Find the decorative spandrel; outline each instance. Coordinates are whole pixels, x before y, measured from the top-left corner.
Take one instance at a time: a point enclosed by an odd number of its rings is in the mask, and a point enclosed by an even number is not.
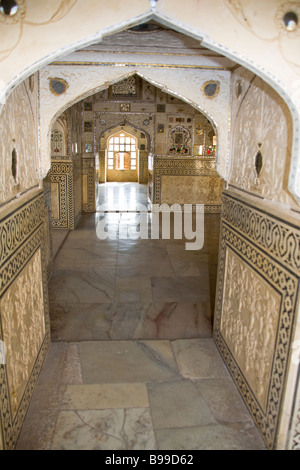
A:
[[[215,158],[217,149],[217,141],[216,132],[211,122],[203,115],[199,115],[195,123],[194,144],[193,154],[196,156]]]

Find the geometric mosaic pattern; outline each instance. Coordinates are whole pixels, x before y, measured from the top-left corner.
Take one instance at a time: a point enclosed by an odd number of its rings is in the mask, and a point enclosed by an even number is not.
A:
[[[78,155],[70,159],[62,159],[56,160],[52,158],[51,165],[50,180],[52,184],[53,198],[52,205],[55,199],[56,207],[52,207],[52,227],[54,228],[75,229],[81,215],[81,176],[82,172],[81,165],[81,157]],[[57,217],[53,217],[55,213]]]
[[[51,172],[50,176],[51,180],[51,183],[57,183],[58,193],[57,198],[59,206],[59,218],[57,219],[52,218],[52,228],[72,228],[73,212],[74,214],[73,205],[73,163],[70,161],[66,162],[62,161],[51,161]]]
[[[287,369],[293,333],[300,273],[299,252],[300,228],[264,212],[224,191],[223,196],[222,219],[220,239],[219,265],[214,326],[214,340],[252,415],[266,443],[267,447],[271,449],[276,448],[276,442]],[[222,330],[222,313],[224,296],[230,296],[230,284],[233,280],[232,275],[224,276],[227,269],[228,258],[230,253],[234,253],[254,276],[280,296],[276,326],[276,334],[272,358],[270,373],[265,379],[267,386],[267,395],[264,403],[259,400],[250,384],[248,379],[250,371],[240,367],[237,357],[228,346]],[[258,356],[263,346],[253,344]],[[262,335],[266,333],[266,329],[262,329]],[[251,316],[248,322],[250,331]],[[255,303],[249,309],[255,309]],[[238,344],[239,336],[234,340]],[[235,316],[232,321],[237,321]]]
[[[95,169],[95,156],[88,157],[83,155],[82,162],[82,174],[86,179],[86,188],[84,185],[83,189],[86,193],[86,199],[84,203],[83,201],[82,208],[83,212],[95,212],[96,208],[96,184],[97,184],[95,176],[96,176]]]

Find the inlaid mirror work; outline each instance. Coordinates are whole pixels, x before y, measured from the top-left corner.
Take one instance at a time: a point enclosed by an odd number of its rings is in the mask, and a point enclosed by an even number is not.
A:
[[[194,146],[194,152],[193,152],[195,156],[209,157],[213,158],[216,156],[217,144],[216,132],[212,124],[205,116],[200,114],[197,118],[195,125]]]

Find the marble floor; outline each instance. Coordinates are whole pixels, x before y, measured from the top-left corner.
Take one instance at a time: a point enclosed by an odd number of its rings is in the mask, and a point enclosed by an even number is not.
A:
[[[59,250],[55,260],[54,271],[49,283],[49,294],[52,342],[18,441],[17,449],[173,450],[264,449],[264,444],[217,350],[212,337],[212,329],[219,233],[219,215],[205,214],[203,249],[196,251],[185,250],[186,239],[147,239],[119,238],[125,227],[131,235],[136,228],[138,204],[147,207],[147,186],[133,183],[115,184],[100,185],[98,211],[94,214],[84,214],[75,230],[67,233],[62,244],[55,242]],[[105,220],[115,237],[100,240],[96,228],[103,219],[101,212],[105,203]]]

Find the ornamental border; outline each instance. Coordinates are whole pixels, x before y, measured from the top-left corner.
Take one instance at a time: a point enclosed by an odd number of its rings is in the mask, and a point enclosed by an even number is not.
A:
[[[253,240],[263,249],[268,251],[274,257],[289,268],[300,274],[300,229],[276,217],[259,210],[246,203],[241,202],[233,197],[223,193],[222,204],[222,218],[235,228],[245,236]]]
[[[44,214],[43,210],[44,207],[43,192],[37,195],[30,201],[25,203],[20,207],[2,219],[0,223],[0,264],[2,265],[6,260],[18,247],[22,245],[28,236],[42,223]]]
[[[88,213],[95,212],[96,208],[95,193],[95,183],[96,185],[95,176],[95,157],[84,157],[82,160],[82,174],[87,176],[87,193],[88,201],[86,204],[82,204],[82,211]]]

